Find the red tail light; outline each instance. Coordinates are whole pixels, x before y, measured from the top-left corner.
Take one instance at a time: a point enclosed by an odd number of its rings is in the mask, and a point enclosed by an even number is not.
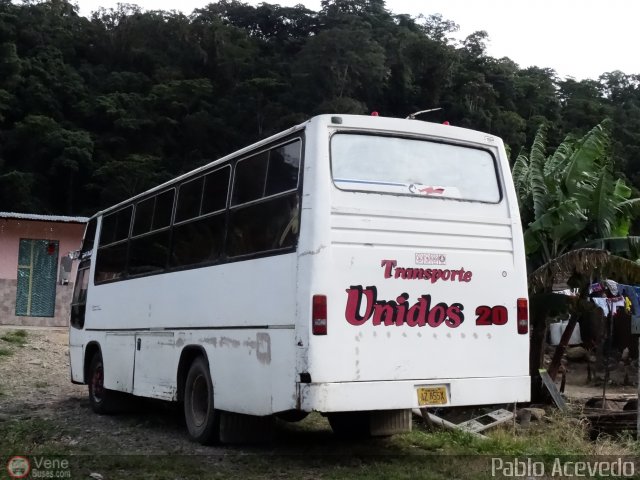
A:
[[[528,300],[525,298],[518,298],[517,301],[517,330],[518,334],[528,334],[529,330],[528,307]]]
[[[312,331],[313,335],[327,335],[327,299],[325,295],[314,295],[312,305]]]

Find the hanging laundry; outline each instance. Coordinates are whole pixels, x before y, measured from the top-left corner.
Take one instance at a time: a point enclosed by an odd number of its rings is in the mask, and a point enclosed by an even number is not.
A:
[[[638,297],[638,294],[635,287],[628,285],[620,284],[618,285],[620,293],[628,299],[631,305],[631,313],[638,315],[640,314],[640,301]]]
[[[601,284],[599,283],[594,283],[590,285],[589,290],[589,294],[598,293],[603,291],[603,288]]]
[[[624,309],[625,305],[625,301],[624,297],[620,296],[618,296],[607,299],[609,303],[609,307],[612,313],[612,315],[616,315],[618,312],[618,308],[620,308]]]
[[[618,283],[612,280],[605,280],[605,283],[607,287],[613,296],[617,296],[618,294]]]
[[[605,297],[594,297],[590,299],[597,305],[597,306],[603,310],[605,316],[608,316],[610,309],[610,304],[609,300]]]

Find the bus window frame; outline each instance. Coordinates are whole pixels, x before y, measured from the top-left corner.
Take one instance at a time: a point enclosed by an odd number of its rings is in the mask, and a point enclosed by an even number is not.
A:
[[[228,210],[229,206],[229,198],[231,186],[231,182],[233,171],[233,166],[231,163],[227,163],[212,170],[201,173],[198,177],[190,178],[182,184],[178,185],[176,188],[190,182],[195,181],[201,178],[203,179],[203,189],[201,193],[200,207],[198,215],[187,220],[175,221],[175,214],[177,210],[177,196],[174,205],[174,215],[170,227],[179,226],[215,215]],[[205,214],[201,214],[203,198],[204,198],[204,192],[205,178],[207,175],[215,173],[224,169],[228,168],[232,170],[229,174],[227,186],[227,194],[225,207],[212,212],[209,212]]]
[[[227,212],[225,247],[224,258],[226,263],[230,263],[286,253],[296,251],[298,242],[297,239],[293,246],[271,249],[231,256],[228,255],[229,223],[232,212],[255,205],[287,196],[295,192],[298,204],[296,213],[299,227],[301,220],[301,210],[304,162],[305,158],[305,137],[304,133],[297,132],[291,136],[285,137],[270,145],[237,159],[234,163],[233,176],[229,193]],[[242,203],[233,205],[231,204],[233,197],[233,190],[235,186],[236,170],[236,165],[241,162],[250,158],[276,149],[285,145],[296,143],[298,141],[300,142],[298,173],[296,186],[297,187]],[[263,196],[266,191],[266,183],[268,179],[269,165],[267,162],[267,168],[265,172],[265,183],[263,187]],[[270,162],[270,155],[267,161]]]
[[[295,252],[298,247],[302,206],[302,190],[304,183],[304,171],[306,136],[303,128],[275,140],[271,143],[262,145],[257,149],[228,159],[220,163],[213,162],[208,166],[188,174],[179,180],[175,179],[164,188],[134,197],[118,205],[113,210],[109,209],[96,217],[100,219],[100,236],[102,232],[103,220],[105,216],[114,214],[129,207],[133,209],[129,230],[129,236],[123,240],[104,245],[100,244],[98,237],[94,244],[95,261],[96,266],[98,261],[98,252],[101,247],[108,247],[121,243],[126,243],[127,247],[125,270],[124,274],[121,278],[96,281],[98,271],[96,267],[92,280],[95,286],[158,275],[196,269],[272,256],[282,255]],[[128,273],[129,264],[130,244],[131,240],[147,234],[159,232],[163,229],[159,229],[132,237],[136,204],[151,197],[161,194],[171,189],[175,189],[173,210],[170,225],[164,228],[170,228],[170,243],[169,247],[170,255],[173,250],[173,244],[174,226],[180,226],[187,223],[217,215],[224,215],[225,226],[223,252],[219,259],[212,261],[191,265],[170,267],[170,259],[163,270],[132,275]],[[231,257],[227,255],[229,231],[229,222],[232,209],[243,208],[255,203],[261,202],[296,193],[298,205],[297,212],[298,232],[293,246],[267,250]],[[238,205],[231,206],[233,183],[235,176],[235,168],[238,162],[258,154],[278,148],[282,145],[300,141],[298,176],[296,188],[292,189]],[[178,187],[183,184],[223,169],[231,168],[228,181],[228,187],[225,208],[176,223],[175,218],[178,200]],[[200,210],[203,208],[201,198]]]
[[[170,229],[172,227],[177,203],[177,197],[176,186],[171,187],[157,192],[155,192],[151,195],[148,195],[139,199],[134,203],[132,203],[134,210],[131,228],[129,236],[127,240],[138,238],[149,234],[159,232],[166,229]],[[157,197],[170,191],[173,190],[173,205],[169,223],[167,226],[155,229],[153,227],[153,221],[155,218],[155,210],[157,202]],[[154,210],[150,230],[134,235],[133,229],[135,224],[138,203],[139,204],[152,198],[154,198]]]

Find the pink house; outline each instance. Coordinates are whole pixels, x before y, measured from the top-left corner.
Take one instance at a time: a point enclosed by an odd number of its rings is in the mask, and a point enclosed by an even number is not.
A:
[[[0,324],[11,325],[68,326],[69,308],[77,266],[77,261],[73,259],[71,253],[79,249],[88,218],[0,212]]]

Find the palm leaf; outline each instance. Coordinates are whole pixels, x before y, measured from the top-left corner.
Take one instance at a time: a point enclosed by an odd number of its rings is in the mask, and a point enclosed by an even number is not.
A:
[[[629,199],[632,193],[632,189],[628,186],[625,183],[622,179],[618,179],[615,184],[613,191],[614,195],[621,200],[625,199]]]
[[[578,193],[585,181],[585,172],[593,171],[594,165],[597,160],[604,158],[609,147],[609,137],[610,121],[607,119],[595,127],[582,138],[578,143],[571,157],[564,176],[564,181],[567,192],[571,195]]]
[[[574,199],[568,199],[561,202],[560,204],[550,208],[542,215],[528,226],[531,231],[544,231],[548,233],[564,231],[580,231],[583,225],[587,222],[588,218],[583,213],[578,202]]]
[[[563,281],[575,275],[589,275],[595,270],[600,268],[606,263],[609,258],[609,253],[604,250],[586,248],[571,251],[560,256],[546,263],[530,274],[528,278],[530,293],[538,293],[551,290],[553,284],[559,281]]]
[[[632,284],[636,284],[640,283],[640,264],[622,257],[615,255],[610,255],[607,261],[600,270],[603,277],[615,279],[618,283]]]
[[[640,283],[640,264],[600,249],[584,248],[571,251],[545,264],[530,274],[528,278],[530,294],[550,291],[554,283],[567,280],[573,277],[580,276],[590,278],[596,271],[601,278],[612,278],[619,282],[635,284]]]
[[[574,150],[575,139],[571,137],[567,137],[557,148],[551,157],[546,161],[544,169],[544,175],[548,182],[552,182],[556,185],[559,185],[562,174],[569,164],[570,158]]]
[[[513,165],[512,173],[512,177],[517,194],[519,203],[520,203],[522,209],[522,204],[526,203],[529,187],[528,177],[529,169],[528,159],[525,154],[520,153]]]
[[[618,206],[622,214],[632,218],[636,217],[640,212],[640,198],[632,198],[634,199],[623,200]]]
[[[606,237],[610,236],[613,224],[615,224],[617,215],[616,202],[612,197],[612,193],[614,189],[614,180],[608,168],[604,168],[600,172],[593,190],[593,194],[589,210],[589,216],[595,223],[595,234],[601,237]]]
[[[531,149],[529,167],[529,178],[531,185],[531,191],[533,202],[533,207],[535,219],[539,218],[546,212],[549,201],[549,194],[544,175],[546,135],[547,127],[543,122],[538,129]]]
[[[635,259],[640,258],[640,236],[620,236],[618,237],[608,237],[591,240],[580,245],[581,248],[594,248],[608,251],[610,253]]]
[[[612,227],[611,235],[614,237],[627,237],[630,231],[631,223],[630,217],[626,216],[622,216],[617,219],[616,223]]]

